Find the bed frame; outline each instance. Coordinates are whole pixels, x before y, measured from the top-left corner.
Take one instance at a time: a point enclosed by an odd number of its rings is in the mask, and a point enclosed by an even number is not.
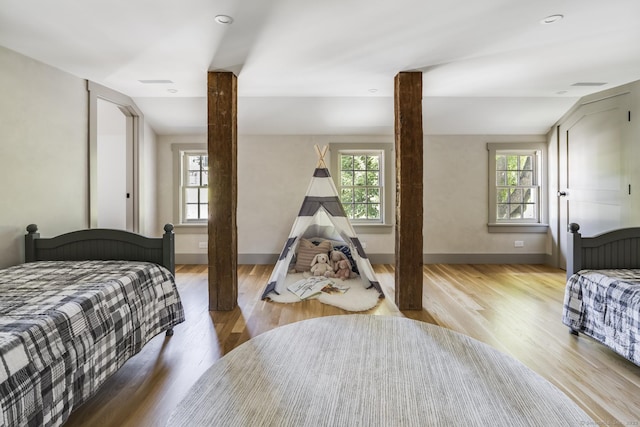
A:
[[[592,237],[582,237],[579,232],[580,226],[572,222],[568,227],[569,235],[566,267],[567,279],[577,272],[583,269],[624,269],[640,268],[640,227],[626,228],[603,233]]]
[[[101,229],[91,229],[75,231],[52,238],[41,238],[36,224],[31,224],[26,227],[27,233],[25,237],[25,262],[42,261],[77,260],[111,260],[144,261],[152,262],[163,266],[175,275],[175,236],[173,232],[174,227],[171,223],[164,226],[165,232],[161,238],[151,238],[123,230]]]

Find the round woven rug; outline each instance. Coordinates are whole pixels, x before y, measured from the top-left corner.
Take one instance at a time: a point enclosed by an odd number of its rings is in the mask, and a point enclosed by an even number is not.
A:
[[[594,423],[582,410],[556,387],[516,360],[479,341],[444,328],[404,318],[367,315],[345,315],[312,319],[280,327],[253,338],[217,361],[196,383],[170,417],[167,426],[510,426],[574,426]]]

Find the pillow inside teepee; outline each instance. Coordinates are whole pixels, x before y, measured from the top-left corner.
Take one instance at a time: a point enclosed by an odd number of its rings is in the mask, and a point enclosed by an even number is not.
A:
[[[316,245],[312,241],[302,238],[301,237],[298,247],[295,266],[295,272],[301,272],[310,271],[311,267],[311,261],[313,260],[314,256],[320,253],[329,253],[332,249],[332,245],[330,241],[325,240]]]

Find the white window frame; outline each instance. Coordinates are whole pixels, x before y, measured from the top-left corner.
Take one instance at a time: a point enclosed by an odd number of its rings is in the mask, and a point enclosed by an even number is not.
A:
[[[542,143],[488,143],[487,148],[489,152],[488,185],[488,226],[489,232],[520,232],[545,233],[548,227],[546,202],[547,198],[546,184],[547,168],[547,161],[546,144]],[[536,203],[536,218],[528,219],[497,219],[498,192],[496,156],[499,154],[515,155],[533,155],[535,165],[533,169],[534,175],[532,185],[537,188],[538,199]]]
[[[380,233],[391,232],[393,221],[392,209],[393,207],[393,196],[391,192],[393,188],[393,143],[329,143],[330,161],[330,171],[339,194],[341,186],[340,179],[340,156],[342,153],[357,154],[365,154],[370,153],[380,156],[380,170],[379,187],[381,188],[380,195],[380,208],[381,218],[377,219],[367,220],[349,219],[357,232],[364,233]]]
[[[208,156],[208,152],[205,144],[187,144],[177,143],[172,145],[174,169],[173,173],[175,193],[174,202],[174,220],[178,225],[187,226],[207,226],[208,222],[208,217],[203,219],[186,219],[186,211],[185,190],[190,187],[185,185],[187,181],[187,166],[186,161],[187,155],[193,155]],[[199,188],[209,187],[208,184]]]

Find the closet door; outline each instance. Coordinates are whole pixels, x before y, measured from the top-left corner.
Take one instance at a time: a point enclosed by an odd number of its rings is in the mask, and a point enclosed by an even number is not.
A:
[[[589,236],[628,225],[630,221],[630,197],[629,193],[631,160],[630,151],[631,144],[629,115],[630,95],[625,93],[604,99],[584,104],[560,126],[558,195],[560,230],[559,240],[560,248],[560,268],[566,268],[567,226],[571,222],[579,223],[582,236]]]

